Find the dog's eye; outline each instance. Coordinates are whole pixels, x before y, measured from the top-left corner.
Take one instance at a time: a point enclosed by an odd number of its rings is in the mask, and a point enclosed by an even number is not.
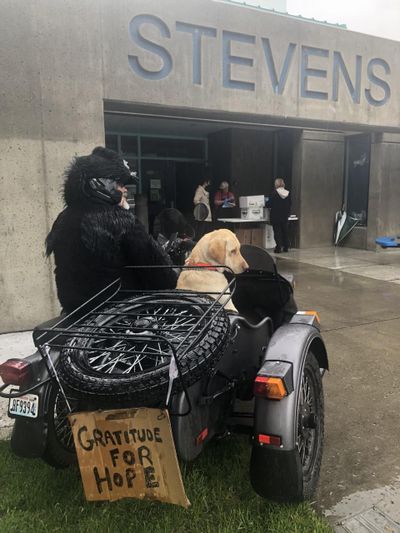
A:
[[[237,249],[233,249],[233,251],[232,249],[230,253],[233,255],[237,253]]]

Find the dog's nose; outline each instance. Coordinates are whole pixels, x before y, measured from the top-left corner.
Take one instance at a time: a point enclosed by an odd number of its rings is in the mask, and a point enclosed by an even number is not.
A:
[[[242,264],[242,267],[243,271],[247,270],[249,267],[248,263],[244,260]]]

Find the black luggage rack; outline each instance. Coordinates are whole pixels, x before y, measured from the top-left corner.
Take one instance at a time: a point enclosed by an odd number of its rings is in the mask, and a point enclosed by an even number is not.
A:
[[[61,351],[79,349],[93,355],[92,360],[94,370],[100,370],[111,373],[128,374],[137,367],[142,371],[146,359],[157,364],[169,364],[174,357],[178,376],[182,387],[185,392],[190,410],[190,401],[181,371],[180,359],[197,344],[206,330],[210,327],[217,316],[225,312],[221,300],[225,303],[234,293],[236,283],[234,275],[221,293],[202,293],[177,289],[165,290],[132,290],[123,288],[121,278],[117,279],[77,309],[50,327],[40,327],[35,329],[34,340],[52,378],[56,379],[68,406],[68,400],[51,357],[51,350]],[[202,266],[179,266],[180,269],[195,269],[208,268]],[[146,312],[129,312],[142,306]],[[176,267],[126,267],[130,268],[178,268]]]

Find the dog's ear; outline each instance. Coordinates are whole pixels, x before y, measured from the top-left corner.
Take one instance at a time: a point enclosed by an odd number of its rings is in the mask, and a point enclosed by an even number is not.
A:
[[[208,247],[208,255],[218,264],[222,265],[225,263],[226,249],[226,239],[216,238],[211,240]]]

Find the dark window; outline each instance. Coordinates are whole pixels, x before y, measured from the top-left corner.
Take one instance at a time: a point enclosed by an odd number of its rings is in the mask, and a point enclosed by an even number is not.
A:
[[[138,154],[138,142],[137,137],[131,136],[121,136],[121,149],[122,153],[126,155],[137,156]]]
[[[346,151],[347,155],[346,160],[346,210],[348,215],[359,220],[358,225],[363,226],[367,225],[369,187],[370,151],[370,147],[371,143],[369,135],[358,135],[347,138],[346,143]]]
[[[172,158],[193,159],[204,159],[205,155],[205,143],[201,140],[158,138],[150,138],[142,137],[141,142],[141,147],[142,157]]]
[[[105,143],[106,147],[113,150],[118,151],[118,137],[117,135],[107,134],[105,136]]]
[[[126,160],[131,170],[134,171],[138,172],[138,160],[135,158],[125,157],[124,159]]]
[[[138,172],[138,183],[133,185],[129,185],[127,186],[128,192],[128,203],[133,203],[134,205],[134,196],[138,191],[140,181],[141,181],[138,170],[138,160],[136,159],[131,158],[127,157],[126,160],[128,163],[131,170],[134,171]]]

